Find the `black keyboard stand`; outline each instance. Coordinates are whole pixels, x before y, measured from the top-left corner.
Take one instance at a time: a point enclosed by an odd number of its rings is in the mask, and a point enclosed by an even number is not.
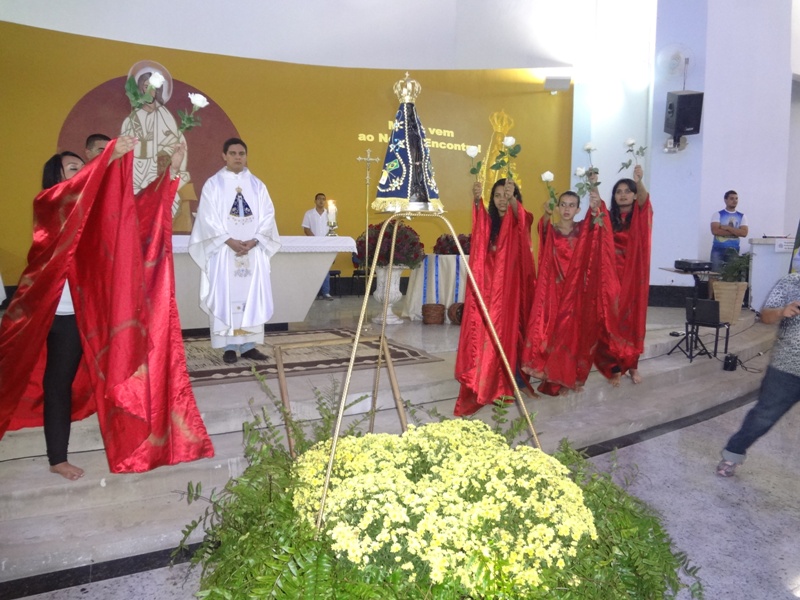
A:
[[[693,291],[691,313],[691,319],[687,319],[685,323],[685,333],[682,339],[677,342],[666,355],[671,355],[676,349],[681,351],[692,362],[694,357],[705,355],[712,359],[712,355],[708,350],[699,336],[699,328],[695,325],[696,319],[696,311],[699,289],[701,281],[701,275],[708,275],[708,271],[699,273],[691,273],[694,279],[695,283]]]

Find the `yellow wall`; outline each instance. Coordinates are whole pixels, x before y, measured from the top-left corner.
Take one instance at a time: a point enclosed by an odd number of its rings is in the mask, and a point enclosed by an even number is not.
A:
[[[365,167],[355,159],[370,149],[381,161],[371,169],[374,190],[387,146],[377,136],[386,132],[399,104],[391,88],[405,73],[387,70],[317,67],[203,54],[95,39],[0,22],[0,138],[3,142],[3,159],[0,163],[0,271],[6,285],[14,285],[23,269],[31,238],[31,201],[40,188],[41,164],[54,153],[61,126],[74,104],[88,91],[110,79],[125,75],[134,62],[147,58],[165,65],[173,77],[197,87],[222,107],[248,144],[250,169],[266,183],[275,204],[279,230],[282,235],[302,235],[301,222],[304,211],[313,206],[314,193],[322,191],[339,203],[339,235],[356,237],[365,229],[366,213]],[[553,170],[557,181],[569,181],[572,92],[551,96],[525,69],[492,71],[419,71],[410,73],[424,88],[416,104],[429,140],[488,146],[492,133],[488,115],[502,109],[516,121],[511,133],[523,147],[517,162],[526,207],[538,216],[547,194],[538,174]],[[446,214],[458,232],[470,231],[470,160],[463,151],[434,148],[430,153]],[[421,235],[428,251],[445,228],[440,221],[431,219],[410,223]],[[340,256],[334,267],[350,273],[349,257]],[[370,213],[370,223],[382,222],[383,215]],[[433,128],[452,132],[452,136],[431,134]],[[359,140],[372,134],[374,141]]]

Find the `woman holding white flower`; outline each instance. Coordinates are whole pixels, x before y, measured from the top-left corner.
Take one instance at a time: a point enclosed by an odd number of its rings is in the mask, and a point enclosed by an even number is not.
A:
[[[513,180],[500,179],[493,185],[488,208],[483,207],[481,182],[473,184],[473,226],[471,242],[470,266],[505,354],[512,369],[518,368],[523,335],[535,284],[535,271],[531,249],[531,226],[534,217],[523,208],[521,194]],[[456,416],[473,414],[483,406],[514,396],[514,388],[506,373],[499,353],[487,329],[472,286],[467,286],[456,365],[456,379],[462,384],[454,412]]]
[[[648,300],[652,220],[653,212],[648,192],[643,182],[643,168],[637,164],[634,169],[633,179],[622,178],[613,186],[610,215],[614,238],[616,273],[620,284],[618,334],[633,350],[630,357],[620,356],[612,347],[614,333],[607,333],[601,337],[595,361],[596,366],[615,386],[619,385],[622,375],[628,372],[635,384],[642,381],[638,369],[638,357],[643,352]]]
[[[97,413],[111,472],[141,472],[162,465],[212,456],[214,451],[196,407],[188,378],[174,291],[169,207],[177,185],[175,176],[185,148],[174,149],[171,177],[160,177],[134,199],[132,188],[130,153],[137,139],[123,136],[109,143],[103,153],[84,168],[82,159],[69,152],[48,160],[43,178],[44,191],[34,200],[34,239],[20,283],[0,327],[0,438],[7,430],[44,425],[50,471],[73,481],[83,476],[83,470],[66,460],[71,422]]]

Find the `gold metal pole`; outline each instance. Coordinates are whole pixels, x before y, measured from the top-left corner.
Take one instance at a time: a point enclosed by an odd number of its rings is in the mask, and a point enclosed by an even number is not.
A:
[[[380,248],[386,229],[390,222],[401,217],[435,217],[444,221],[454,238],[459,254],[464,260],[466,272],[474,292],[486,326],[502,360],[503,365],[513,387],[516,400],[525,419],[535,447],[541,448],[539,440],[515,379],[515,373],[509,364],[480,291],[453,226],[441,213],[429,211],[402,211],[392,214],[383,224],[376,243],[376,249]],[[338,439],[340,434],[346,400],[356,356],[356,350],[367,308],[368,297],[365,293],[347,372],[342,390],[342,394],[331,444],[331,450],[325,477],[316,524],[317,529],[321,531],[326,500],[332,473]],[[388,299],[389,279],[387,279],[385,288],[381,339],[385,339],[385,320],[388,309]],[[376,251],[367,281],[367,289],[371,289],[379,253]],[[394,228],[389,260],[389,278],[391,277],[391,268],[393,264],[397,229]]]

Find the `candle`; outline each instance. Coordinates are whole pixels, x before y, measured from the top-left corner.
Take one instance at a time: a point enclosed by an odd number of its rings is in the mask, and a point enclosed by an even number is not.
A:
[[[336,215],[337,217],[337,209],[335,203],[333,199],[327,201],[328,221],[330,223],[337,223]]]

